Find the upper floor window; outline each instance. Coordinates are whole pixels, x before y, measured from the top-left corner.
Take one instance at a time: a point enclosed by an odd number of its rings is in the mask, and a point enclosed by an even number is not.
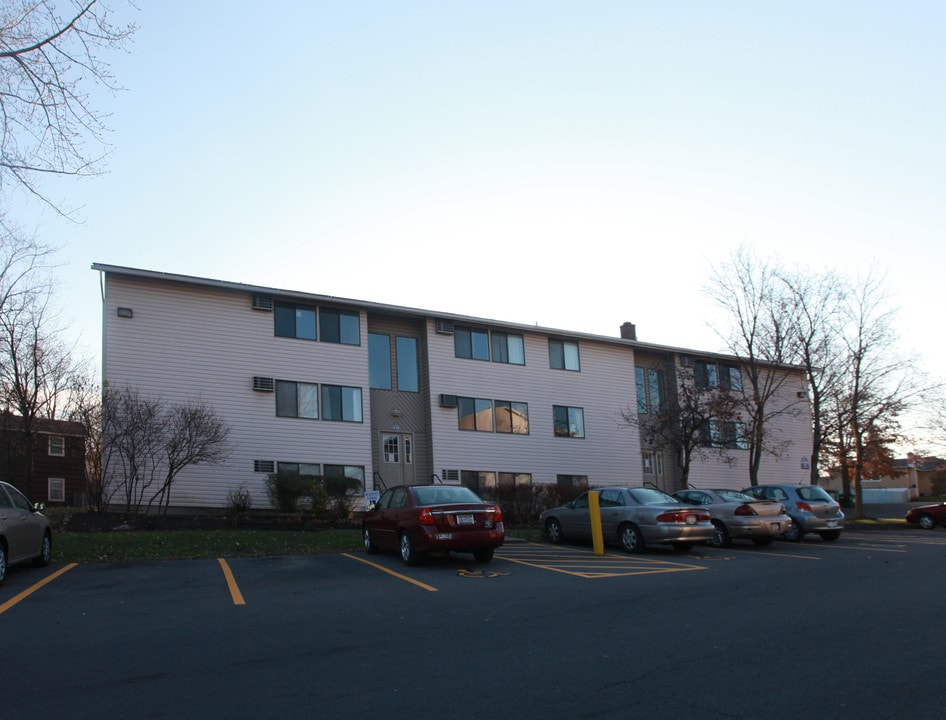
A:
[[[275,384],[276,415],[282,417],[294,417],[315,419],[319,418],[318,386],[314,384],[277,380]]]
[[[529,434],[528,404],[523,402],[495,400],[495,409],[496,432],[518,434]]]
[[[521,335],[497,331],[488,331],[480,329],[457,327],[454,331],[455,357],[503,363],[525,365],[524,341]]]
[[[463,397],[458,397],[457,401],[459,424],[459,429],[464,430],[488,432],[492,432],[494,428],[493,421],[493,405],[490,399]]]
[[[491,340],[492,358],[493,362],[525,365],[524,350],[524,341],[521,335],[505,333],[506,332],[491,331]]]
[[[487,331],[469,328],[456,327],[454,333],[455,353],[456,357],[488,361],[489,359],[489,336]]]
[[[280,302],[275,302],[274,308],[275,336],[316,340],[316,313],[313,307]]]
[[[361,388],[340,386],[322,385],[322,420],[328,420],[354,422],[362,422],[362,393]]]
[[[729,391],[743,391],[740,367],[718,363],[714,361],[695,361],[694,366],[694,374],[697,387],[719,389]]]
[[[48,454],[51,456],[57,456],[61,457],[65,455],[65,438],[61,435],[50,435],[48,441]]]
[[[583,413],[583,409],[579,408],[560,406],[553,406],[554,435],[562,437],[585,438],[585,431]]]
[[[579,347],[577,342],[549,339],[550,368],[555,369],[578,371],[580,370],[579,352]]]
[[[369,364],[369,384],[372,389],[392,390],[392,369],[390,336],[382,334],[368,333]]]
[[[664,374],[662,370],[654,368],[635,367],[635,373],[638,408],[638,414],[654,414],[662,412],[664,408]]]
[[[320,308],[319,313],[320,339],[324,342],[329,342],[356,345],[360,345],[360,318],[357,312],[344,311],[327,308]]]
[[[419,384],[418,346],[416,338],[406,337],[396,337],[397,370],[397,382],[398,390],[408,392],[419,392]]]
[[[740,422],[720,421],[713,420],[701,430],[700,443],[705,446],[712,447],[722,447],[730,449],[748,449],[747,427],[745,423]]]

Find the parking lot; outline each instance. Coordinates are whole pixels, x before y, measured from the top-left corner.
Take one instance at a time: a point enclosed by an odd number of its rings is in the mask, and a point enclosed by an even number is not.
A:
[[[864,714],[871,717],[934,717],[922,695],[941,667],[939,653],[946,637],[942,621],[946,531],[846,532],[840,542],[779,543],[763,548],[737,542],[725,550],[699,546],[686,553],[656,550],[634,557],[612,547],[597,557],[590,546],[508,542],[487,565],[462,554],[432,559],[418,567],[405,567],[396,554],[342,554],[303,556],[12,568],[0,593],[0,621],[8,648],[17,648],[11,693],[4,700],[5,714],[99,717],[105,701],[118,717],[303,717],[318,707],[323,717],[370,717],[433,702],[450,703],[452,717],[482,717],[488,702],[503,707],[507,717],[625,716],[629,703],[642,715],[660,718],[664,699],[680,695],[683,678],[700,678],[699,700],[683,700],[674,717],[782,716],[771,703],[828,718]]]

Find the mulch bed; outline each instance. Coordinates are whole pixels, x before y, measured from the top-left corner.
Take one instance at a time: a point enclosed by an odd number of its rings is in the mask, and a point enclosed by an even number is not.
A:
[[[79,512],[65,517],[58,531],[79,533],[130,530],[165,531],[200,530],[299,530],[352,529],[360,526],[353,522],[326,522],[301,514],[250,513],[236,517],[210,514],[194,515],[151,515],[141,516],[129,521],[124,520],[121,514],[113,513]]]

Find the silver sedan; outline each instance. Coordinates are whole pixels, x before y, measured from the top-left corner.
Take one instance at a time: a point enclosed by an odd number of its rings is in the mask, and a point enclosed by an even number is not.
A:
[[[758,499],[737,491],[722,489],[690,489],[674,493],[674,497],[685,503],[703,508],[709,511],[716,531],[709,543],[715,547],[728,547],[732,539],[747,538],[757,545],[770,545],[776,537],[787,530],[791,525],[791,519],[786,513],[783,505],[775,501]]]
[[[605,542],[618,544],[628,553],[642,553],[649,544],[671,545],[677,549],[688,549],[694,544],[711,540],[715,531],[706,510],[685,505],[671,496],[654,488],[638,488],[610,487],[598,489],[603,536]],[[551,543],[560,543],[567,538],[587,540],[592,538],[589,494],[585,493],[572,502],[544,511],[540,516],[540,523]]]
[[[39,511],[40,505],[32,505],[22,493],[10,484],[0,481],[0,586],[4,581],[7,568],[12,565],[30,560],[37,566],[45,566],[50,562],[51,548],[51,535],[48,519]]]

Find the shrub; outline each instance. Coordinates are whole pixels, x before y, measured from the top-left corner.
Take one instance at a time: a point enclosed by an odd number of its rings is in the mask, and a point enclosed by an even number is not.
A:
[[[549,508],[561,505],[579,496],[584,490],[564,487],[554,484],[537,484],[511,487],[506,486],[493,488],[480,494],[483,498],[498,503],[503,511],[504,525],[524,528],[537,526],[540,513]]]
[[[267,495],[272,506],[281,512],[289,513],[302,512],[324,521],[346,520],[350,517],[355,495],[361,487],[360,481],[349,478],[328,477],[293,473],[275,473],[267,476],[265,483]]]
[[[252,507],[252,499],[249,491],[246,485],[242,485],[237,488],[232,488],[228,491],[226,504],[228,514],[233,515],[237,515],[245,513]]]

